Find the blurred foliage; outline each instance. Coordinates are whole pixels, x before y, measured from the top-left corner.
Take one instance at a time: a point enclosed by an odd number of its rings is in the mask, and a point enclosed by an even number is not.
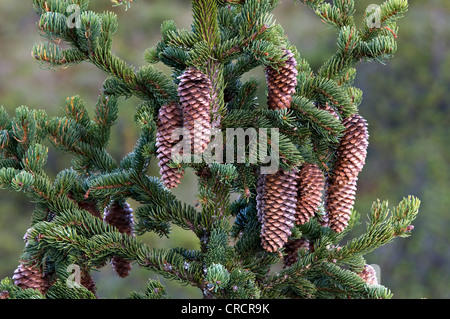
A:
[[[448,287],[450,283],[450,253],[447,249],[450,199],[450,174],[448,168],[450,161],[450,150],[448,146],[450,109],[450,36],[450,2],[442,0],[409,0],[410,8],[405,18],[400,21],[397,55],[387,65],[360,63],[355,85],[364,91],[364,99],[359,112],[368,120],[371,137],[366,165],[359,179],[356,209],[363,216],[368,212],[373,201],[377,198],[395,203],[410,194],[421,198],[421,210],[411,237],[405,241],[396,241],[367,256],[369,263],[378,264],[381,270],[381,283],[394,291],[394,298],[450,298]],[[33,44],[41,40],[36,26],[37,16],[29,2],[0,0],[0,44],[0,102],[10,113],[19,105],[45,109],[51,115],[60,114],[66,98],[77,94],[94,107],[101,86],[106,76],[96,68],[86,63],[64,70],[52,71],[40,69],[29,55]],[[157,42],[160,36],[160,25],[165,20],[174,19],[179,27],[190,28],[190,2],[185,0],[142,0],[126,11],[119,7],[112,8],[109,0],[91,1],[91,8],[96,11],[114,10],[119,16],[119,28],[113,48],[117,54],[136,66],[144,65],[143,52]],[[304,5],[285,0],[275,11],[277,21],[282,24],[291,41],[316,70],[336,50],[335,31],[328,28]],[[23,247],[23,235],[28,227],[33,205],[24,197],[5,191],[0,194],[0,278],[12,275]],[[95,275],[100,297],[127,297],[134,290],[144,290],[148,279],[156,276],[136,267],[128,278],[122,279],[115,276],[109,266]],[[112,135],[109,152],[120,159],[133,148],[137,137],[132,119],[138,101],[131,98],[121,101],[119,120]],[[181,246],[195,249],[199,243],[190,234],[176,228],[170,241],[147,233],[144,240],[155,247]],[[183,200],[194,203],[196,184],[192,174],[187,174],[181,186],[174,191]],[[168,294],[177,297],[199,297],[198,290],[166,283]],[[52,152],[49,157],[55,173],[70,164],[70,156]],[[361,0],[357,2],[357,14],[362,18],[365,8],[370,4],[382,1]],[[155,162],[150,172],[157,176],[158,170]]]

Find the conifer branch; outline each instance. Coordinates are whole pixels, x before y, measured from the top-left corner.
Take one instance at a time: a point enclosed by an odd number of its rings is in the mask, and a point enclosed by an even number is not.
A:
[[[364,163],[368,136],[365,120],[358,113],[363,91],[352,86],[356,75],[356,65],[360,60],[385,62],[397,51],[397,20],[407,11],[407,0],[387,0],[380,7],[380,26],[374,28],[366,17],[361,28],[355,27],[355,0],[336,1],[302,0],[323,22],[337,29],[337,50],[316,72],[289,41],[282,27],[274,21],[272,12],[279,1],[243,0],[192,0],[192,30],[179,30],[174,21],[165,21],[161,27],[161,40],[143,54],[148,65],[135,68],[112,52],[112,43],[118,27],[117,16],[112,12],[98,13],[88,10],[88,0],[33,0],[34,9],[39,16],[38,29],[48,40],[33,46],[32,56],[43,68],[63,68],[83,62],[90,62],[108,75],[90,118],[89,108],[80,96],[69,97],[65,102],[64,115],[49,118],[45,111],[19,106],[12,117],[0,106],[0,188],[23,193],[36,203],[27,232],[22,259],[13,277],[0,281],[0,298],[98,298],[90,272],[104,267],[107,262],[125,261],[126,265],[117,275],[125,278],[132,263],[183,284],[199,288],[205,298],[392,298],[391,290],[376,283],[373,272],[366,264],[365,255],[399,237],[409,237],[421,202],[414,197],[406,198],[391,210],[386,202],[377,201],[373,204],[365,232],[344,242],[361,217],[353,208],[357,177]],[[106,150],[119,115],[119,101],[122,96],[142,99],[133,118],[140,135],[133,149],[118,162]],[[173,225],[194,234],[200,243],[194,251],[180,247],[162,248],[150,247],[139,238],[148,231],[171,239]],[[189,168],[197,174],[198,189],[196,206],[183,203],[170,189],[178,186],[184,171]],[[49,151],[45,143],[48,139],[56,150],[72,154],[72,165],[51,177],[45,173]],[[172,149],[181,140],[172,138],[182,126],[191,134],[190,141],[201,140],[200,147],[191,144],[177,159],[172,158]],[[130,298],[165,298],[166,290],[159,281],[149,279],[144,292],[131,292]],[[232,157],[218,162],[205,152],[212,146],[211,132],[216,129],[224,142],[216,147],[216,152],[233,150]],[[67,284],[70,265],[78,265],[82,274],[81,284],[71,289]],[[260,67],[266,72],[266,82],[243,76]],[[160,176],[149,176],[147,172],[155,156],[161,169]],[[267,155],[277,167],[274,174],[262,174],[262,167],[267,164]],[[166,75],[155,66],[160,61],[171,69],[171,75]],[[227,129],[245,133],[232,141],[227,135]],[[259,153],[245,143],[254,137],[258,140]],[[79,10],[75,21],[71,21],[71,4]],[[112,1],[127,8],[135,0]],[[268,87],[265,100],[258,97],[264,84]],[[274,271],[277,262],[283,262],[283,269]],[[127,201],[137,203],[134,211]],[[241,196],[233,201],[232,193],[237,193]]]

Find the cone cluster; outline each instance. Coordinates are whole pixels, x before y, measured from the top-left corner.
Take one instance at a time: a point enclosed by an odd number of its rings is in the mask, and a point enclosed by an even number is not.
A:
[[[184,71],[182,75],[179,78],[180,82],[178,88],[178,94],[182,110],[184,128],[190,133],[191,141],[191,151],[195,154],[200,154],[206,149],[211,138],[211,113],[210,109],[212,85],[210,80],[207,75],[193,67],[190,67]]]
[[[296,215],[295,213],[296,224],[304,224],[310,220],[314,215],[322,201],[323,192],[325,187],[325,179],[322,171],[318,165],[314,163],[306,163],[299,169],[298,189],[297,206]]]
[[[285,53],[283,57],[287,59],[286,62],[277,69],[270,67],[265,67],[266,80],[268,91],[268,98],[267,103],[269,109],[276,110],[285,109],[290,107],[292,100],[292,96],[295,92],[295,88],[297,84],[297,78],[298,72],[296,68],[297,63],[292,52],[284,49]]]
[[[111,205],[106,208],[104,214],[104,221],[111,225],[115,226],[120,232],[134,237],[133,224],[133,210],[128,203],[122,203],[114,201]],[[127,277],[131,269],[131,262],[120,257],[113,257],[111,261],[112,266],[115,271],[121,278]]]
[[[157,126],[156,141],[158,164],[160,168],[160,173],[162,181],[167,188],[174,188],[181,182],[184,172],[169,166],[169,165],[172,160],[172,154],[174,147],[179,141],[179,139],[174,139],[172,135],[177,128],[181,128],[183,124],[182,112],[180,106],[175,102],[163,105],[159,110]],[[182,155],[181,153],[176,155]]]
[[[297,171],[287,172],[280,170],[274,174],[260,175],[257,182],[257,194],[256,199],[257,203],[258,219],[261,224],[261,232],[260,234],[262,246],[266,251],[274,252],[283,247],[291,233],[291,229],[294,225],[295,219],[295,214],[297,199]]]
[[[344,133],[337,150],[337,159],[333,169],[333,173],[329,178],[327,193],[326,206],[329,218],[329,226],[337,232],[342,232],[347,226],[355,200],[357,182],[359,173],[364,166],[367,153],[368,141],[369,136],[365,119],[358,114],[356,114],[342,121],[345,127]]]
[[[43,274],[39,268],[39,267],[31,265],[26,265],[22,263],[15,269],[12,279],[14,280],[14,284],[22,289],[26,289],[30,288],[35,289],[39,291],[44,294],[48,289],[50,285],[48,281]]]
[[[311,248],[311,245],[309,241],[305,238],[300,238],[300,239],[288,241],[285,245],[284,247],[284,251],[286,255],[284,257],[284,268],[292,266],[298,259],[298,254],[299,250],[308,250],[308,252]]]

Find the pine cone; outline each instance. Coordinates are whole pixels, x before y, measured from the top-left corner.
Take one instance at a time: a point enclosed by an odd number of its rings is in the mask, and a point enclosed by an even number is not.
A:
[[[68,198],[73,201],[77,203],[77,204],[80,208],[85,210],[89,212],[94,216],[99,218],[103,217],[101,216],[101,212],[98,208],[95,202],[87,201],[88,200],[79,201],[79,202],[75,200],[75,198],[73,194],[69,192],[67,195]]]
[[[308,240],[304,238],[300,238],[300,239],[289,241],[285,244],[285,251],[286,255],[284,257],[284,268],[289,267],[293,264],[299,259],[297,258],[299,249],[305,250],[309,250],[311,249],[311,245],[309,241]]]
[[[10,297],[10,295],[8,291],[4,290],[0,292],[0,300],[3,299],[9,299]]]
[[[378,282],[377,275],[375,269],[371,266],[366,264],[364,269],[361,273],[357,274],[369,285],[374,285],[378,284]]]
[[[195,154],[201,154],[206,148],[211,138],[211,115],[210,106],[212,85],[208,77],[202,72],[192,67],[185,70],[183,74],[179,78],[180,82],[178,88],[178,94],[182,109],[184,126],[189,132],[191,136],[191,151]]]
[[[88,271],[83,270],[81,273],[81,285],[83,286],[95,295],[96,295],[96,292],[97,288],[93,279]]]
[[[300,169],[298,183],[298,192],[296,216],[296,224],[303,224],[309,221],[310,218],[313,217],[319,206],[322,201],[322,193],[325,187],[325,181],[323,173],[318,165],[313,163],[305,163]]]
[[[184,171],[179,171],[178,168],[173,168],[168,165],[172,159],[172,155],[173,147],[178,143],[180,139],[173,140],[172,135],[175,129],[181,128],[183,124],[182,113],[181,109],[177,103],[174,102],[164,105],[159,109],[158,120],[156,137],[157,157],[159,161],[158,163],[160,170],[161,179],[167,188],[174,188],[180,183],[184,173]]]
[[[25,265],[22,262],[14,272],[12,279],[14,280],[14,284],[22,289],[26,289],[30,288],[35,289],[39,291],[43,294],[45,294],[49,287],[49,283],[47,279],[46,279],[44,275],[38,267],[34,265]]]
[[[295,92],[295,88],[297,84],[297,78],[298,72],[296,68],[297,63],[292,52],[286,49],[283,57],[287,57],[285,64],[279,66],[278,70],[271,67],[266,67],[265,69],[267,88],[268,86],[268,108],[272,110],[289,109],[292,101],[292,96]]]
[[[257,199],[258,218],[262,225],[260,235],[263,248],[270,252],[274,252],[283,247],[291,233],[291,228],[294,226],[297,191],[297,172],[284,172],[280,169],[276,174],[260,175],[257,184]]]
[[[125,259],[121,257],[114,256],[111,261],[111,264],[114,270],[119,277],[124,278],[128,276],[132,268],[132,265],[130,261]]]
[[[133,224],[133,211],[129,204],[125,203],[113,202],[110,206],[105,209],[104,221],[111,225],[115,226],[121,233],[127,234],[134,237]],[[131,262],[120,257],[112,257],[111,263],[113,268],[119,276],[123,278],[127,276],[131,269]]]
[[[326,102],[325,106],[321,105],[318,105],[319,108],[323,110],[325,110],[329,112],[331,114],[337,119],[339,120],[339,116],[335,110],[329,105]]]
[[[343,231],[348,225],[350,219],[353,206],[355,201],[356,189],[356,184],[357,180],[343,184],[329,184],[327,191],[326,209],[327,209],[329,221],[328,222],[328,226],[334,230],[339,233]]]
[[[345,126],[344,135],[337,150],[337,161],[334,167],[334,178],[338,183],[352,180],[357,176],[364,166],[367,153],[368,142],[369,136],[365,119],[358,114],[356,114],[351,117],[344,119],[342,124]]]
[[[326,206],[329,218],[329,226],[337,232],[342,232],[347,226],[355,200],[357,182],[359,173],[364,166],[367,153],[368,141],[368,134],[366,121],[357,113],[353,116],[342,121],[346,128],[337,151],[337,160],[334,166],[332,175],[329,178],[327,193]]]

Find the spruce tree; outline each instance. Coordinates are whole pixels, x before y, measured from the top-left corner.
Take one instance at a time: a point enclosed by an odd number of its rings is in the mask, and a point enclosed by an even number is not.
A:
[[[337,51],[317,70],[313,70],[274,19],[272,12],[279,0],[192,0],[192,29],[179,29],[173,20],[162,23],[160,41],[144,53],[147,64],[137,69],[112,52],[112,42],[118,26],[117,17],[113,12],[97,13],[89,10],[89,0],[33,0],[39,31],[47,40],[33,46],[32,55],[36,61],[49,68],[65,67],[84,62],[91,63],[107,74],[91,118],[86,104],[80,96],[68,97],[64,114],[58,117],[47,116],[46,111],[19,106],[13,115],[0,108],[0,188],[23,193],[36,204],[24,237],[25,246],[16,270],[0,283],[1,298],[98,298],[91,273],[111,262],[118,276],[126,278],[132,266],[148,269],[174,281],[199,288],[205,298],[392,298],[392,291],[377,282],[374,270],[365,260],[365,255],[396,238],[409,236],[421,202],[409,195],[392,209],[386,201],[375,201],[369,213],[366,231],[354,238],[345,238],[359,221],[361,215],[353,209],[358,176],[364,166],[369,136],[368,125],[358,112],[362,99],[362,91],[352,85],[359,61],[388,61],[396,52],[397,20],[408,10],[407,0],[389,0],[355,19],[354,0],[301,0],[325,23],[337,31]],[[121,100],[131,96],[141,99],[133,116],[140,135],[132,152],[118,162],[107,151],[111,130],[117,119]],[[198,238],[198,250],[188,250],[182,247],[153,248],[138,238],[149,231],[170,238],[173,224],[191,232]],[[176,198],[171,189],[180,187],[185,169],[193,169],[198,179],[198,207],[189,205]],[[72,155],[71,165],[52,178],[45,171],[48,153],[47,140],[55,149]],[[130,292],[130,298],[166,298],[165,287],[157,280],[149,279],[146,292]],[[151,159],[157,159],[161,171],[158,177],[147,175]],[[264,69],[266,80],[245,77],[249,72],[258,68]],[[159,62],[168,66],[172,74],[165,74],[154,65]],[[112,1],[127,7],[135,0]],[[230,140],[229,131],[246,132]],[[261,86],[266,92],[266,99],[257,98]],[[268,171],[268,158],[277,167]],[[257,152],[250,142],[257,140]],[[75,271],[79,280],[71,280]]]

